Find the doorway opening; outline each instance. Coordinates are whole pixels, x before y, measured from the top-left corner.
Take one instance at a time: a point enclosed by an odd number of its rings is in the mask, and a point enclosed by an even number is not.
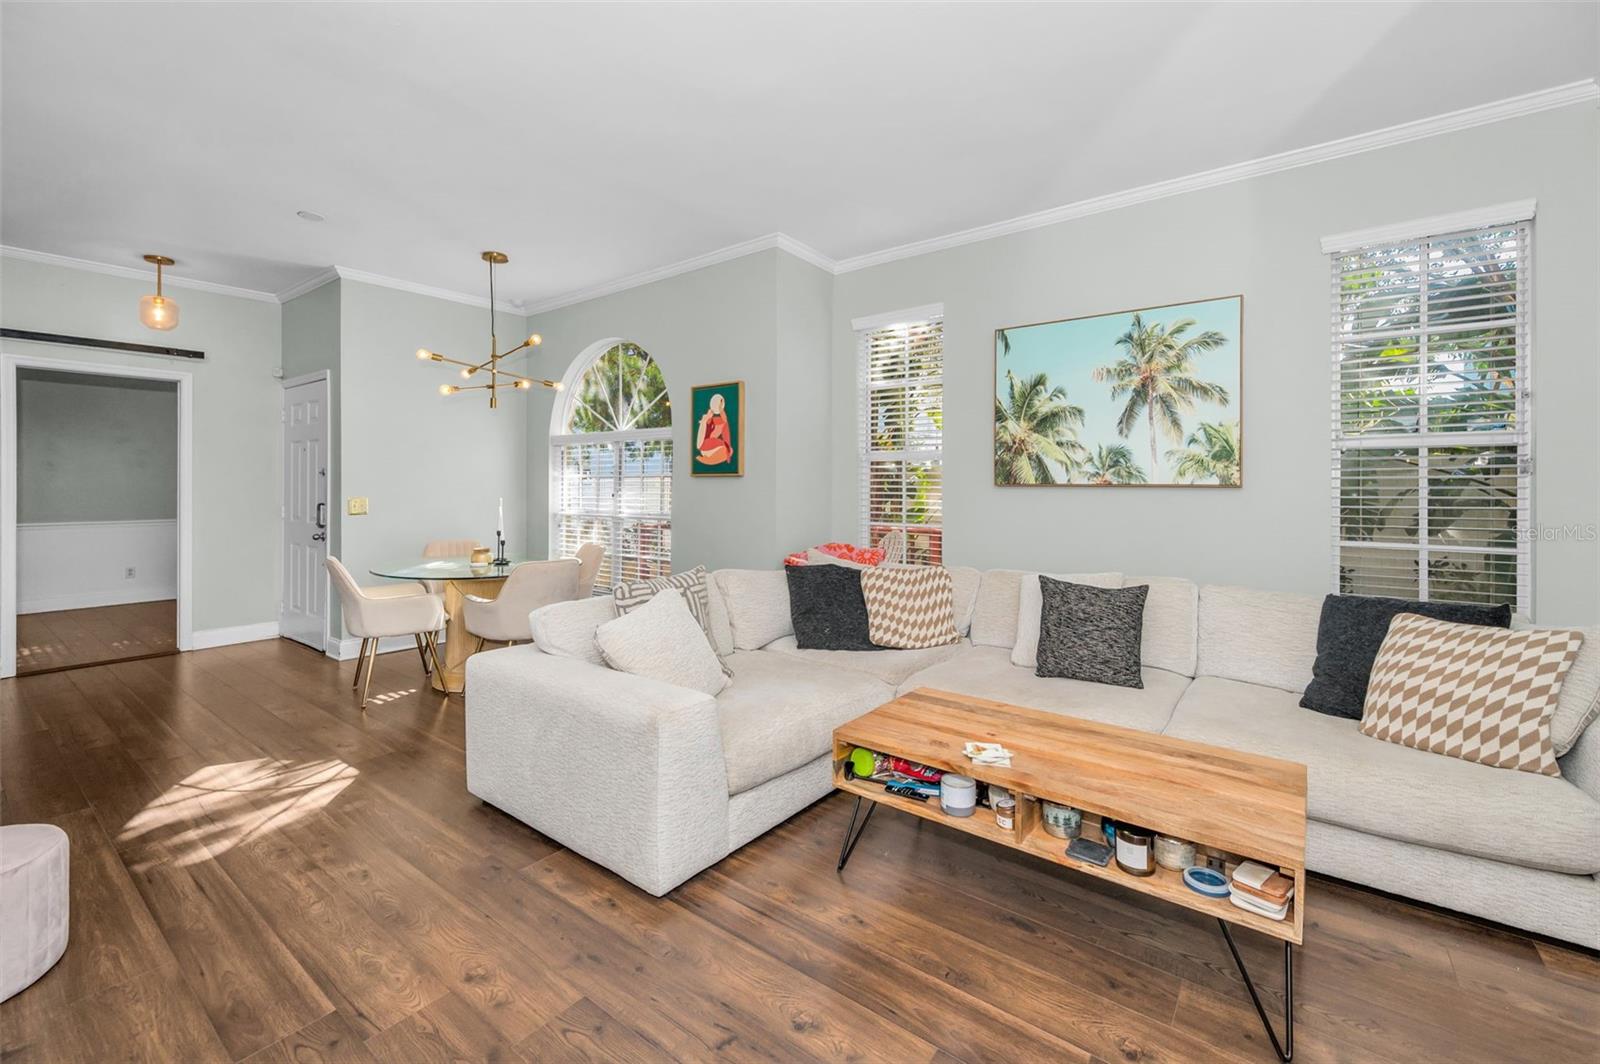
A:
[[[15,673],[25,675],[173,654],[180,650],[179,579],[180,384],[175,380],[79,371],[66,361],[17,367],[10,405],[14,420]]]

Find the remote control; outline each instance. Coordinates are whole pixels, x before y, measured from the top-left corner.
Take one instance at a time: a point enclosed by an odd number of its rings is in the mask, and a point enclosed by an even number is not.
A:
[[[884,784],[886,793],[908,798],[921,802],[926,802],[930,796],[910,784],[896,783],[892,782]]]

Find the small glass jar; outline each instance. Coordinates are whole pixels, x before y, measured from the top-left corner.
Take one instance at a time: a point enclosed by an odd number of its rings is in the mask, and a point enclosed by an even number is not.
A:
[[[1016,804],[1015,800],[1009,797],[1004,797],[997,800],[994,804],[994,812],[997,827],[1006,830],[1013,830],[1015,822]]]

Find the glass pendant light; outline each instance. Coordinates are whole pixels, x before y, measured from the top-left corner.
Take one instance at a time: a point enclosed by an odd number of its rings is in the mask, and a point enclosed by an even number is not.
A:
[[[146,253],[144,260],[156,266],[157,274],[156,294],[143,296],[140,301],[140,319],[143,325],[153,330],[166,331],[175,328],[179,322],[179,307],[174,301],[162,294],[162,267],[174,265],[174,260],[169,257]]]

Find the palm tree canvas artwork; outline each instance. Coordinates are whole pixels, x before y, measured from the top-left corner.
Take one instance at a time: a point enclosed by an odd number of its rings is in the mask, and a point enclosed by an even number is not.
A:
[[[1242,482],[1240,395],[1242,344],[1242,296],[1232,296],[995,330],[994,472],[996,485],[1160,486],[1177,484],[1237,488]]]

